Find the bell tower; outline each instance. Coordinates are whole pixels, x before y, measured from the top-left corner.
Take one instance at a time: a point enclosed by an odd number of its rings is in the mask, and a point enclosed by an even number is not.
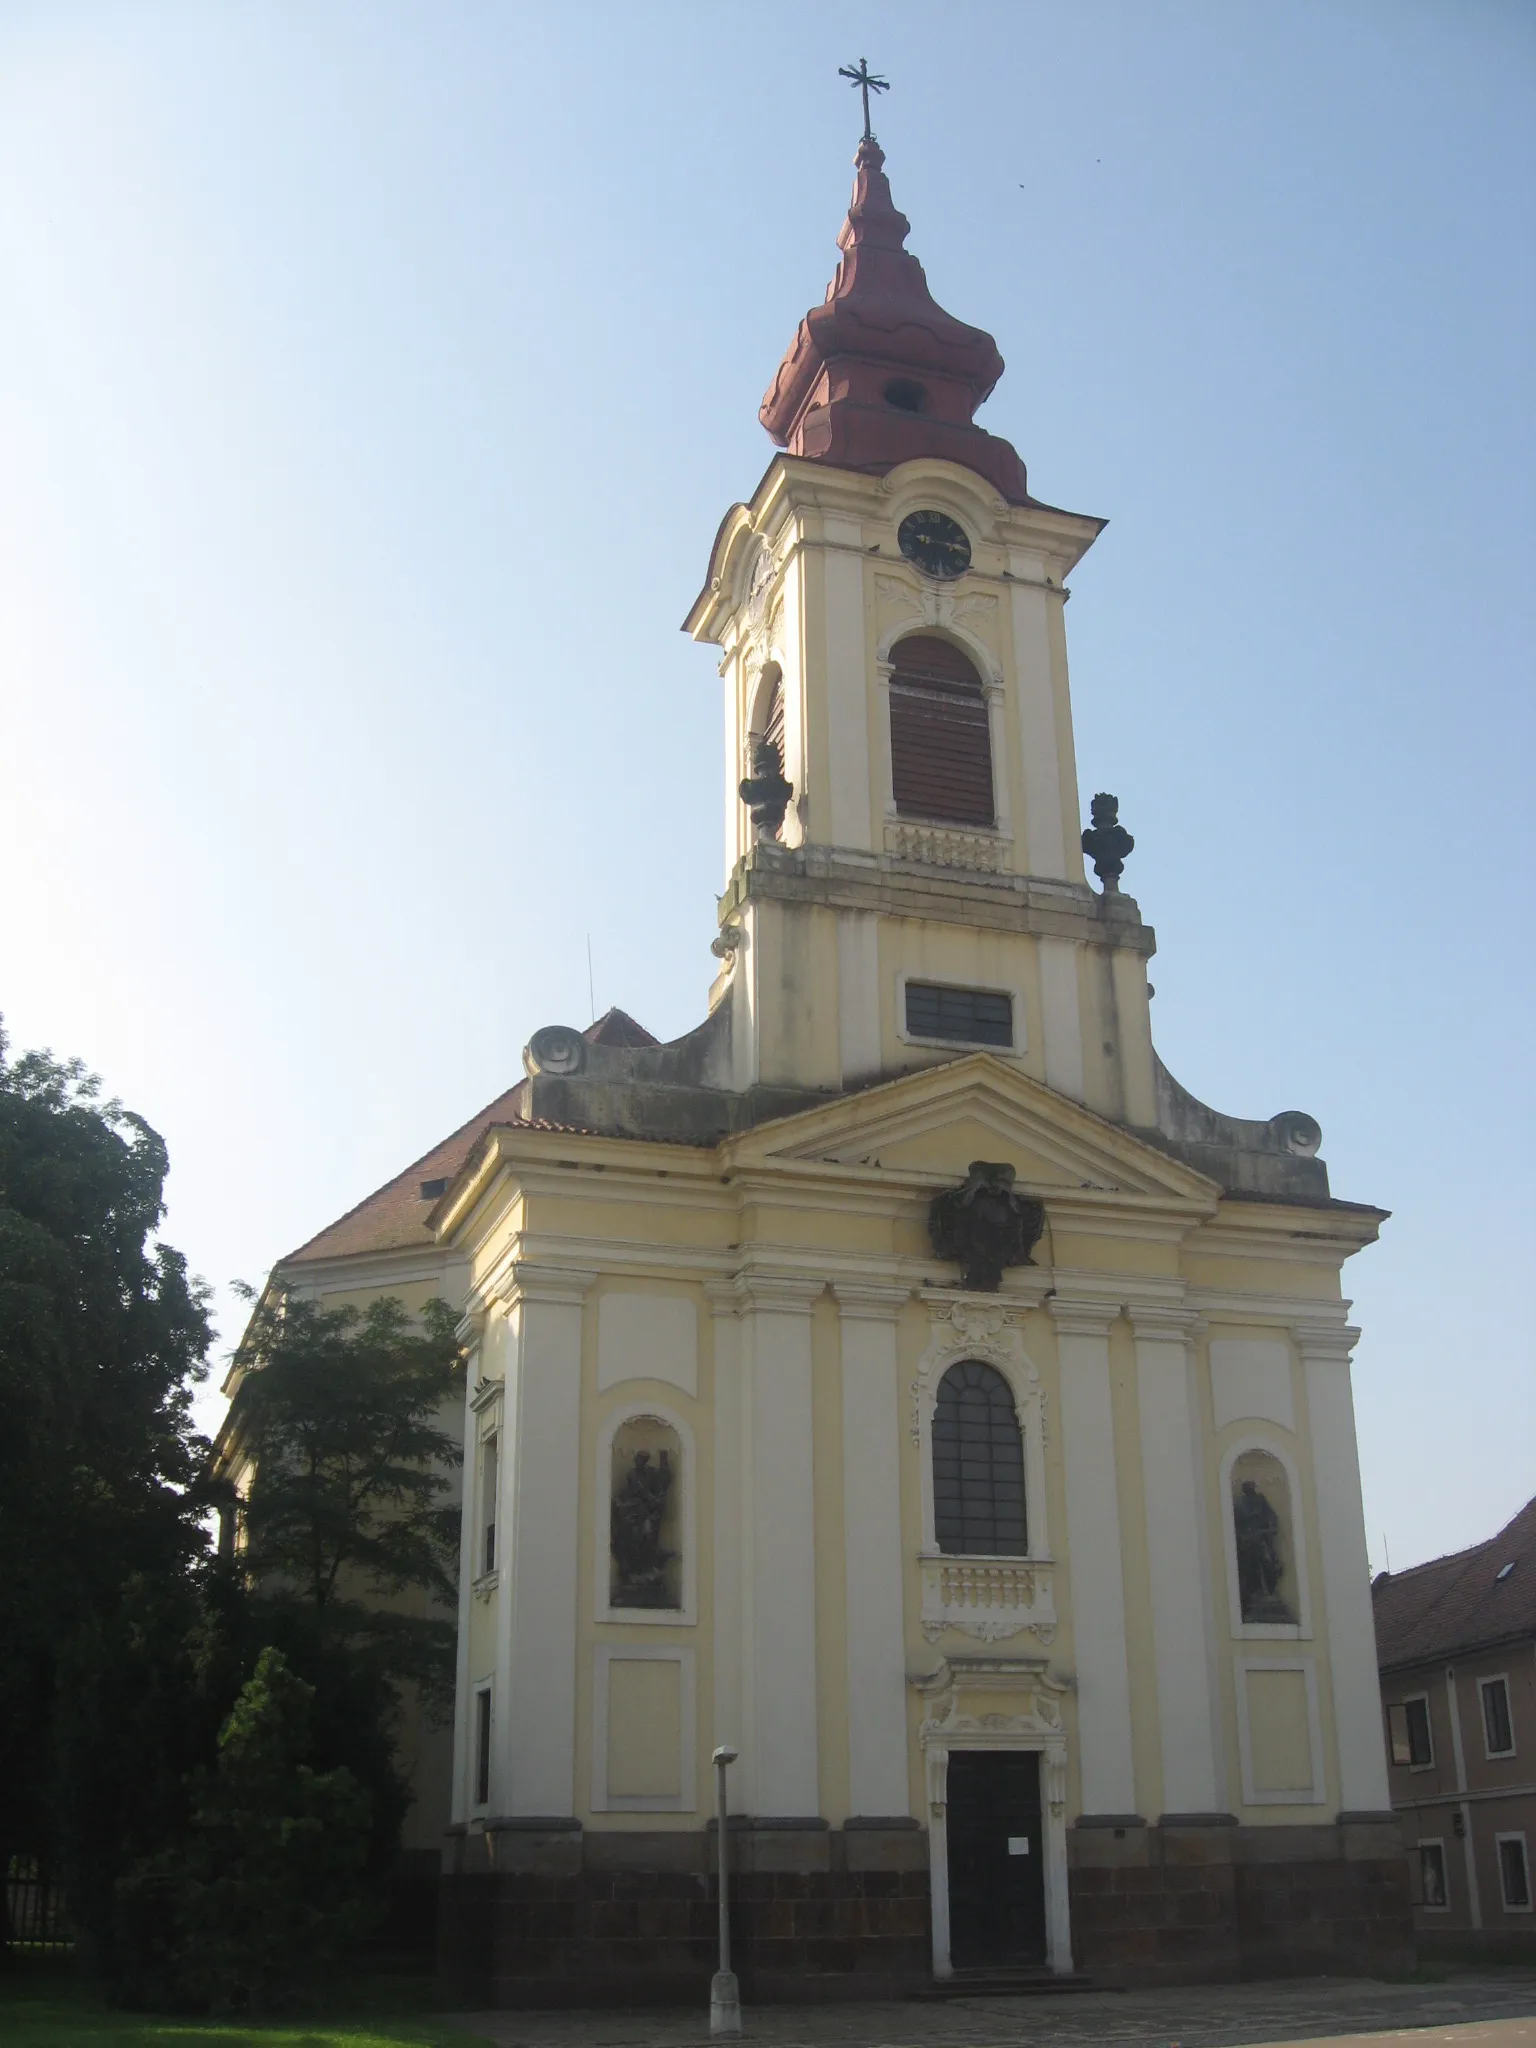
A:
[[[1084,876],[1064,623],[1068,576],[1104,523],[1036,500],[1016,450],[973,420],[1004,369],[994,339],[937,306],[891,194],[880,145],[868,133],[857,149],[853,192],[827,297],[802,319],[759,410],[778,451],[750,500],[727,512],[685,631],[720,648],[725,697],[725,874],[712,1011],[729,1004],[732,1082],[841,1090],[984,1048],[1108,1118],[1142,1128],[1157,1123],[1145,970],[1155,939],[1111,871],[1101,893]]]

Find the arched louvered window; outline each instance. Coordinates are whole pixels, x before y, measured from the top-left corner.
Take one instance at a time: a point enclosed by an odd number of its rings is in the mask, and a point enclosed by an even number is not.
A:
[[[915,635],[899,641],[892,653],[893,668],[889,688],[893,797],[898,815],[990,828],[995,821],[988,707],[981,679],[973,663],[958,647],[933,635]]]
[[[785,763],[785,702],[782,675],[775,673],[770,692],[762,736],[777,748],[781,765]]]
[[[1022,1437],[1011,1390],[1001,1372],[979,1361],[964,1361],[951,1367],[940,1382],[932,1428],[932,1445],[935,1534],[940,1552],[967,1555],[1022,1556],[1028,1554]]]

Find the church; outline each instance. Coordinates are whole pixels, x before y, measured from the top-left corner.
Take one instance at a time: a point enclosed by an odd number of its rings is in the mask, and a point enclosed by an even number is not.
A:
[[[1104,522],[1036,499],[1017,451],[973,420],[1004,368],[994,339],[934,303],[866,122],[833,283],[796,329],[759,413],[776,451],[749,498],[724,513],[684,629],[717,651],[724,709],[722,889],[707,1016],[668,1044],[622,1013],[534,1032],[515,1088],[276,1268],[274,1284],[333,1302],[443,1294],[460,1310],[468,1363],[457,1685],[451,1756],[421,1758],[413,1841],[441,1869],[442,1958],[462,1998],[507,2004],[704,1995],[714,1963],[714,1749],[727,1745],[735,1958],[746,1998],[854,1995],[1048,1975],[1140,1983],[1405,1966],[1412,1956],[1403,1859],[1387,1785],[1352,1399],[1345,1261],[1375,1239],[1384,1211],[1332,1196],[1317,1123],[1301,1111],[1242,1118],[1207,1108],[1160,1064],[1149,1027],[1151,929],[1121,882],[1133,843],[1107,793],[1080,819],[1065,627],[1069,578]]]

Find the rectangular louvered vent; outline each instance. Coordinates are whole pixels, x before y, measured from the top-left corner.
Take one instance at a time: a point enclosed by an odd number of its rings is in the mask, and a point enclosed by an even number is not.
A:
[[[1011,994],[915,982],[906,983],[906,1029],[910,1036],[965,1044],[1012,1047],[1014,1042]]]

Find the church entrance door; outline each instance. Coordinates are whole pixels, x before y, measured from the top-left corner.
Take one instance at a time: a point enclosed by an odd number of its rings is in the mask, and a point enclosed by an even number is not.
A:
[[[951,1964],[954,1969],[1044,1965],[1047,1952],[1039,1753],[1030,1751],[956,1750],[949,1756],[947,1778],[947,1847]]]

